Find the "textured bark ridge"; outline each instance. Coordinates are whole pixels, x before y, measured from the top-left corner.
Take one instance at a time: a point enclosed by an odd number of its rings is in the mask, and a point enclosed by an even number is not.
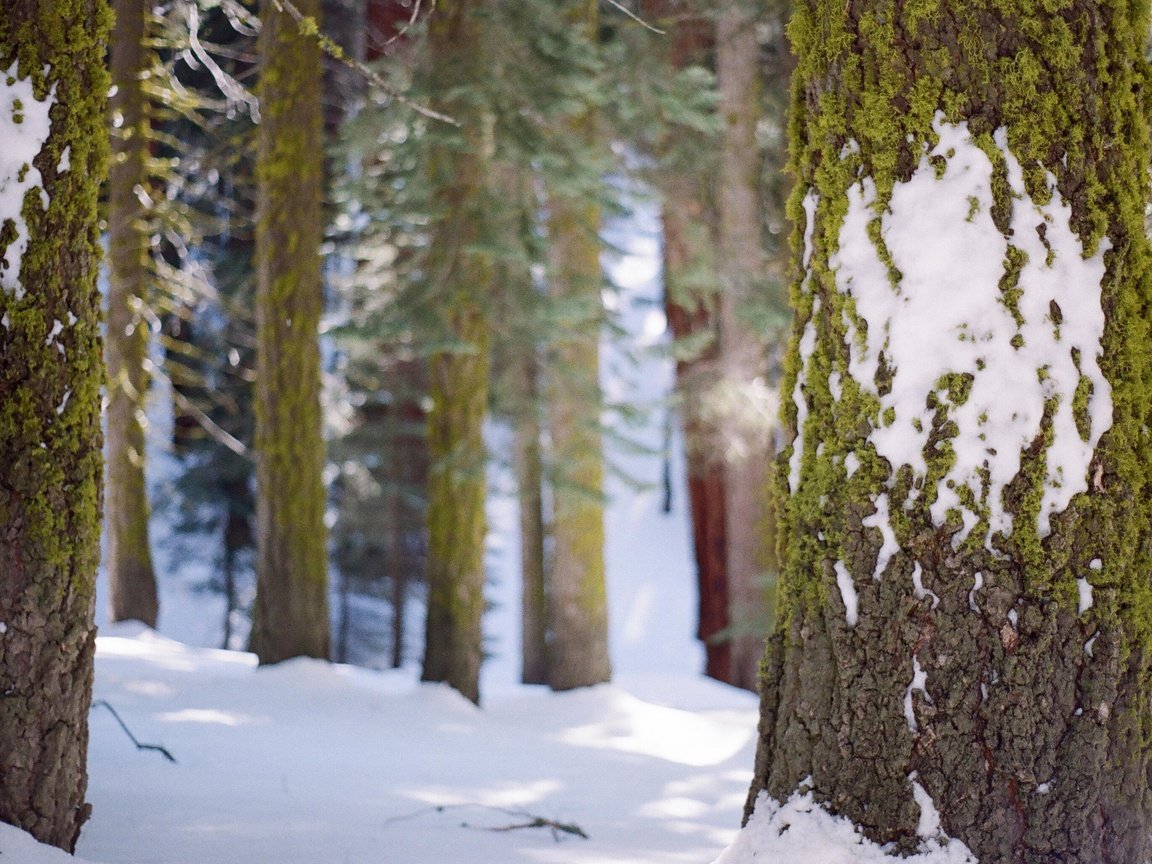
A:
[[[297,655],[327,658],[329,650],[325,510],[326,498],[322,477],[325,452],[320,419],[320,360],[318,335],[323,293],[319,252],[322,228],[323,150],[320,47],[313,36],[303,35],[288,14],[267,3],[259,43],[261,61],[257,225],[257,368],[256,407],[258,584],[251,645],[262,663],[274,663]],[[319,16],[320,0],[305,0],[296,5],[305,16]]]
[[[856,821],[872,839],[908,851],[917,847],[922,800],[939,812],[942,832],[964,842],[984,864],[1007,862],[1140,862],[1152,857],[1152,792],[1149,785],[1150,469],[1146,434],[1149,412],[1149,255],[1143,227],[1147,151],[1146,3],[1019,0],[929,0],[896,4],[875,0],[804,0],[789,29],[800,61],[794,89],[793,150],[797,322],[784,387],[785,419],[797,433],[779,465],[783,566],[780,621],[763,664],[761,739],[748,811],[761,789],[782,800],[807,781],[827,807]],[[903,457],[890,444],[909,402],[892,406],[915,363],[900,363],[895,337],[869,309],[869,296],[901,298],[892,323],[916,302],[916,264],[891,226],[910,213],[925,224],[919,243],[943,250],[978,222],[1007,250],[993,265],[991,302],[972,312],[973,325],[1007,314],[1017,328],[1005,352],[992,329],[971,342],[975,365],[952,367],[925,388]],[[1041,356],[1019,396],[1042,385],[1043,405],[1026,437],[964,414],[977,400],[987,350],[1018,364]],[[945,231],[932,217],[943,190],[909,212],[907,191],[934,174],[940,186],[987,171],[987,179]],[[937,280],[934,302],[951,309],[982,290],[977,274],[993,246],[961,250],[974,264],[965,284]],[[1076,286],[1077,321],[1054,299],[1078,268],[1099,267],[1098,285]],[[1092,352],[1071,347],[1070,331],[1093,314],[1101,317],[1100,338]],[[966,334],[926,333],[925,364]],[[1070,437],[1084,460],[1078,470],[1056,471]],[[1075,364],[1074,393],[1058,389],[1056,368]],[[983,461],[963,477],[958,473],[977,436]],[[860,250],[871,265],[872,281],[862,278]]]
[[[106,349],[108,388],[105,501],[107,533],[106,573],[108,577],[110,621],[137,620],[155,628],[158,616],[157,586],[150,552],[148,525],[149,509],[145,482],[143,408],[148,380],[144,365],[148,348],[148,326],[143,315],[148,274],[148,235],[144,209],[135,188],[147,182],[146,155],[148,123],[142,74],[146,70],[148,53],[144,43],[149,4],[143,0],[115,0],[117,25],[110,66],[115,91],[111,107],[114,117],[108,189],[108,239],[110,263]]]
[[[15,219],[0,219],[0,484],[0,820],[20,826],[44,842],[72,850],[90,808],[85,804],[87,736],[95,634],[92,617],[99,552],[101,452],[100,389],[103,379],[99,326],[97,196],[106,165],[105,96],[109,84],[103,68],[109,16],[105,3],[90,0],[17,0],[5,4],[0,20],[0,104],[20,130],[35,126],[48,116],[41,147],[14,166],[15,141],[5,141],[8,160],[0,164],[0,186],[31,180],[22,208],[27,244],[20,256]]]

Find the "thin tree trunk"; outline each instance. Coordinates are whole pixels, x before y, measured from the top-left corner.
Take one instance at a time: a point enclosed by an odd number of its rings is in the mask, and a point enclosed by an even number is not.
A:
[[[321,99],[321,53],[316,37],[301,34],[289,14],[266,2],[259,41],[261,116],[257,165],[257,367],[255,447],[257,455],[257,592],[251,644],[261,663],[273,663],[298,655],[326,658],[329,650],[325,511],[326,499],[322,476],[325,452],[320,419],[320,361],[318,336],[323,290],[318,250],[322,236],[323,142]],[[299,0],[297,9],[306,16],[319,16],[320,0]]]
[[[548,378],[548,417],[556,475],[553,526],[554,550],[549,591],[551,641],[549,661],[549,685],[558,691],[605,682],[611,679],[604,555],[603,458],[600,424],[599,355],[602,275],[600,266],[599,209],[596,203],[553,194],[549,203],[550,289],[556,299],[580,308],[580,320],[554,342]],[[573,0],[570,6],[572,19],[589,40],[597,38],[597,0]],[[597,141],[597,116],[592,109],[570,119],[571,134],[590,147]]]
[[[142,420],[148,379],[146,368],[149,329],[142,313],[147,300],[149,237],[139,188],[147,184],[148,113],[142,78],[149,62],[144,40],[150,4],[141,0],[115,0],[113,6],[117,23],[110,65],[115,92],[110,102],[114,119],[108,184],[108,239],[110,264],[105,355],[109,377],[106,422],[106,474],[105,495],[107,542],[105,569],[108,579],[110,621],[137,620],[155,628],[158,615],[157,587],[150,550],[148,525],[149,510],[145,479],[145,434]]]
[[[717,72],[723,129],[718,193],[720,273],[723,288],[719,303],[720,359],[725,413],[725,509],[731,664],[730,683],[751,690],[756,690],[759,664],[769,623],[769,596],[763,574],[773,571],[771,549],[765,547],[763,525],[768,512],[768,465],[772,462],[771,427],[765,407],[768,395],[766,336],[745,318],[767,273],[761,232],[760,163],[756,126],[759,118],[761,89],[756,18],[753,9],[736,5],[721,11],[717,20]]]
[[[518,488],[522,585],[522,655],[521,682],[527,684],[548,684],[548,650],[547,639],[548,599],[546,587],[545,530],[541,440],[539,377],[539,365],[536,360],[534,344],[523,346],[523,356],[519,358],[520,373],[516,380],[523,385],[524,391],[517,400],[516,429],[516,472]]]
[[[824,806],[851,819],[872,839],[908,852],[937,832],[923,827],[937,813],[941,832],[966,843],[983,864],[1126,864],[1152,858],[1150,628],[1152,552],[1152,454],[1145,439],[1152,406],[1148,289],[1152,268],[1144,226],[1149,140],[1145,114],[1147,6],[1087,2],[998,4],[974,0],[895,5],[877,0],[805,0],[790,26],[798,58],[792,133],[797,318],[786,381],[785,419],[797,430],[778,474],[784,547],[780,623],[766,654],[759,747],[753,789],[783,800],[804,783]]]
[[[483,229],[490,186],[491,141],[484,112],[464,90],[486,81],[492,69],[482,21],[488,5],[480,0],[459,0],[439,3],[429,23],[428,64],[433,105],[462,123],[459,133],[438,127],[428,160],[436,214],[427,270],[441,299],[442,326],[462,347],[430,358],[428,435],[431,464],[428,482],[428,604],[422,680],[446,682],[472,701],[479,702],[479,671],[483,653],[481,624],[483,612],[486,464],[482,427],[487,412],[490,326],[486,310],[494,288],[494,266],[490,257],[476,248]]]
[[[0,605],[0,820],[19,826],[43,842],[71,851],[91,808],[84,801],[87,782],[86,759],[95,641],[93,610],[99,553],[101,468],[100,389],[102,385],[97,204],[107,148],[104,57],[111,16],[105,2],[40,3],[35,0],[8,1],[0,18],[0,105],[15,115],[4,142],[6,157],[0,161],[0,185],[12,206],[0,213]]]

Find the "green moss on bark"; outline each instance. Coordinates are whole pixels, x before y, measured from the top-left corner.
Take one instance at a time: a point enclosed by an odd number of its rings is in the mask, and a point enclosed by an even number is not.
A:
[[[92,606],[99,553],[101,456],[100,389],[103,379],[99,328],[97,196],[105,169],[104,104],[108,85],[103,63],[110,17],[106,4],[92,0],[61,0],[51,4],[17,0],[0,15],[0,69],[17,68],[7,81],[31,79],[37,100],[53,97],[50,137],[33,160],[48,198],[47,207],[27,196],[23,212],[30,236],[18,276],[24,295],[0,289],[0,569],[0,693],[0,819],[19,825],[43,841],[71,850],[87,815],[85,762],[94,641]],[[70,152],[70,170],[58,171],[65,149]]]
[[[799,393],[808,414],[801,436],[800,482],[781,513],[783,576],[778,656],[766,667],[765,714],[756,787],[784,797],[808,774],[828,805],[854,818],[874,839],[914,848],[916,816],[907,775],[915,769],[942,814],[944,829],[968,843],[983,861],[1130,861],[1148,857],[1150,713],[1146,688],[1152,619],[1148,426],[1152,402],[1148,344],[1149,257],[1143,226],[1148,161],[1147,3],[1070,0],[915,0],[894,6],[877,0],[799,2],[790,30],[799,59],[792,124],[796,272],[807,229],[812,259],[792,293],[798,316],[783,393]],[[936,524],[927,510],[954,457],[948,407],[965,396],[954,380],[928,398],[934,415],[923,477],[879,457],[867,438],[886,421],[874,396],[848,375],[848,323],[860,334],[863,326],[831,270],[852,184],[867,176],[877,185],[877,214],[888,206],[895,184],[910,179],[927,148],[938,143],[932,124],[938,111],[949,124],[964,123],[992,163],[992,220],[1010,242],[1012,200],[1005,157],[991,135],[1002,127],[1034,203],[1051,199],[1051,176],[1087,258],[1107,242],[1101,300],[1106,319],[1100,366],[1112,389],[1113,424],[1097,445],[1087,476],[1088,488],[1051,520],[1052,532],[1043,536],[1038,525],[1058,397],[1049,397],[1037,435],[1021,452],[1021,470],[1003,495],[1014,524],[1010,535],[955,544],[959,512]],[[914,703],[920,730],[909,731],[900,706],[915,654],[926,672],[931,700]],[[871,579],[883,537],[868,524],[884,497],[899,548],[878,581]],[[847,627],[833,565],[844,562],[860,598],[860,622]],[[1017,317],[1022,253],[1010,251],[1001,284],[1003,304]],[[1080,437],[1087,435],[1089,387],[1083,374],[1071,402]],[[1077,582],[1086,577],[1095,588],[1093,608],[1079,614]],[[961,501],[987,529],[988,505],[969,491]],[[802,363],[799,346],[807,327],[815,327],[815,348]],[[803,204],[811,188],[820,196],[811,226]],[[795,429],[798,408],[787,399],[784,418]],[[778,484],[787,490],[789,465],[778,468]],[[840,374],[838,400],[830,392],[831,373]],[[1058,331],[1063,314],[1056,308],[1048,318]],[[913,591],[913,576],[934,596]]]

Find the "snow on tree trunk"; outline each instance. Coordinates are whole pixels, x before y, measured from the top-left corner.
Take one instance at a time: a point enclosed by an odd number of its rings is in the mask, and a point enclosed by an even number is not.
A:
[[[107,533],[105,569],[108,577],[110,621],[139,620],[154,628],[158,622],[158,599],[148,534],[149,507],[145,481],[145,442],[143,416],[148,377],[145,367],[148,349],[149,327],[144,315],[148,277],[149,236],[142,200],[147,179],[148,116],[142,77],[149,62],[144,40],[150,4],[141,0],[115,0],[116,25],[110,63],[114,91],[111,101],[113,125],[108,185],[108,240],[110,265],[105,356],[108,369],[105,506]]]
[[[257,588],[251,644],[261,663],[274,663],[295,656],[328,657],[329,645],[325,511],[326,494],[322,478],[325,450],[321,429],[319,327],[323,294],[319,248],[322,237],[323,143],[320,46],[316,38],[302,33],[289,14],[268,1],[261,7],[263,24],[259,39],[261,113],[257,162],[257,367],[255,447],[257,455]],[[303,0],[295,5],[304,16],[318,16],[320,0]]]
[[[442,124],[428,131],[435,136],[428,159],[435,214],[427,269],[433,282],[441,328],[457,343],[452,350],[436,353],[429,362],[431,408],[428,415],[430,468],[427,491],[428,552],[427,565],[428,593],[423,680],[446,682],[472,701],[479,702],[479,673],[483,652],[481,622],[483,612],[486,464],[482,429],[487,410],[490,370],[489,350],[491,325],[486,311],[493,294],[495,269],[491,255],[479,249],[490,192],[491,133],[486,112],[471,86],[481,86],[491,72],[484,23],[488,4],[482,0],[457,0],[439,3],[429,22],[428,63],[429,92],[435,94],[434,107],[461,122],[459,130]]]
[[[103,67],[110,16],[106,4],[95,0],[14,0],[0,14],[0,256],[0,819],[25,829],[40,840],[71,851],[88,814],[86,760],[94,649],[93,606],[99,553],[101,460],[100,389],[104,379],[99,325],[97,200],[106,157],[105,95],[109,84]]]
[[[1147,5],[1133,2],[942,0],[894,5],[876,0],[803,0],[790,27],[800,66],[794,84],[792,215],[798,225],[793,299],[797,320],[783,392],[785,420],[797,431],[778,472],[784,550],[780,620],[765,659],[760,745],[749,808],[760,790],[781,801],[803,787],[822,805],[853,820],[870,839],[904,850],[947,836],[961,840],[984,862],[1136,862],[1152,856],[1152,790],[1149,783],[1152,491],[1149,484],[1149,252],[1143,224],[1149,150],[1145,116]]]

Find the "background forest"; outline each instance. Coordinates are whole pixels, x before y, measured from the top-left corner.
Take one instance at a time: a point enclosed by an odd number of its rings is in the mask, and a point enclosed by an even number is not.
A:
[[[718,12],[670,2],[629,8],[523,2],[440,11],[414,3],[328,3],[322,35],[292,33],[303,8],[271,6],[289,36],[264,34],[255,10],[236,3],[120,4],[113,39],[113,168],[109,182],[109,398],[106,568],[112,620],[161,621],[163,579],[193,577],[225,598],[217,631],[221,647],[252,647],[267,663],[300,653],[384,667],[422,658],[426,680],[446,680],[474,700],[482,646],[484,503],[490,465],[512,477],[520,499],[523,681],[564,689],[609,679],[603,563],[603,477],[627,470],[604,459],[602,442],[634,440],[631,430],[654,419],[684,429],[708,675],[753,690],[774,569],[765,467],[772,449],[780,338],[787,320],[780,264],[784,238],[781,113],[789,64],[781,8],[734,5]],[[663,292],[656,302],[670,329],[659,350],[677,362],[677,388],[640,404],[605,390],[599,344],[623,346],[620,292],[601,267],[614,253],[606,225],[617,235],[655,206],[661,214]],[[152,451],[167,467],[151,495],[175,563],[158,581],[151,548],[142,412],[175,417],[170,437]],[[633,443],[671,461],[668,444]],[[318,76],[304,91],[303,64]]]

